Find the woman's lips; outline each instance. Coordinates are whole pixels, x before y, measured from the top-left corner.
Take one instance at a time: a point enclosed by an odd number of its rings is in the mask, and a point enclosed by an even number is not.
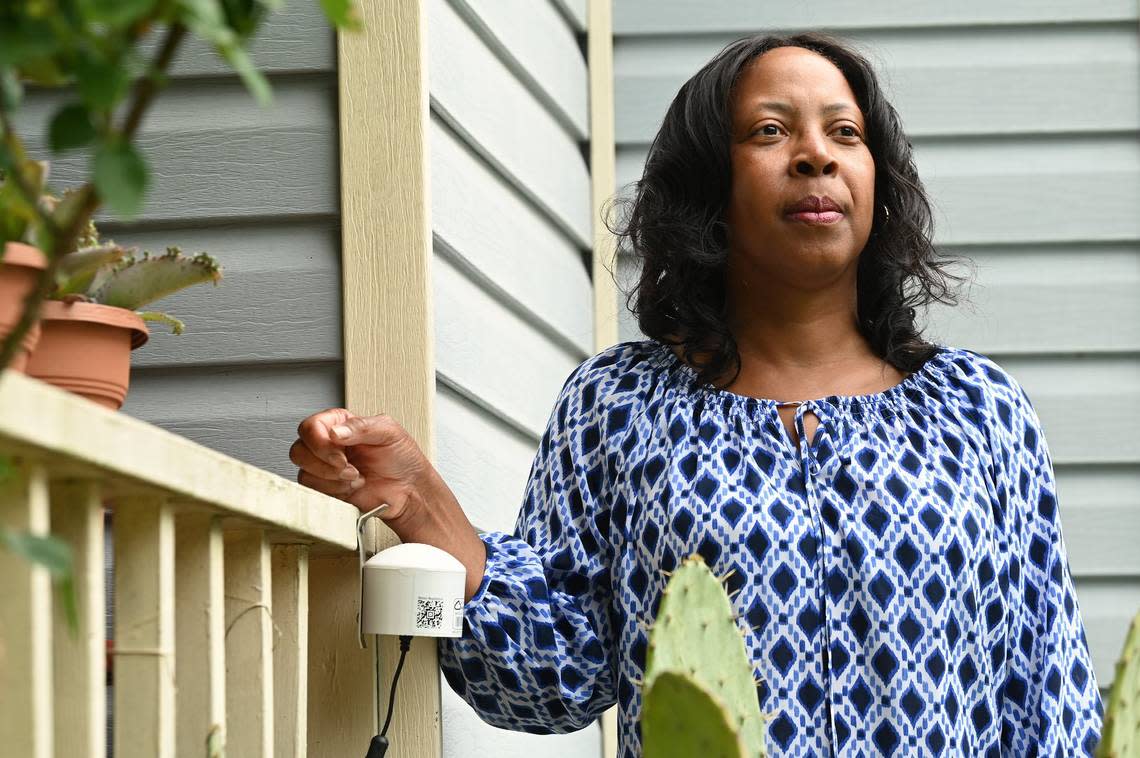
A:
[[[843,216],[842,212],[832,211],[826,211],[822,212],[801,212],[789,213],[786,217],[794,221],[815,225],[823,225],[835,223],[840,220]]]

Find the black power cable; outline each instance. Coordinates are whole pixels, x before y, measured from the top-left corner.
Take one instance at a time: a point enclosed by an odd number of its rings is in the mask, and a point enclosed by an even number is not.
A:
[[[389,746],[389,742],[386,735],[393,713],[395,698],[396,685],[407,653],[410,647],[412,635],[399,635],[401,655],[394,673],[390,692],[386,717],[381,733],[373,738],[365,758],[383,758]]]

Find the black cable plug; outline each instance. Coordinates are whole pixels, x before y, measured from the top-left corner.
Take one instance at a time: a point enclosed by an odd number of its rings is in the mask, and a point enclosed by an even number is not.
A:
[[[378,735],[372,739],[366,758],[384,758],[389,745],[388,739],[384,736]]]
[[[399,635],[401,655],[394,673],[389,698],[388,708],[384,724],[381,733],[373,738],[365,758],[383,758],[389,746],[389,742],[386,735],[394,710],[396,686],[406,655],[409,650],[412,639],[411,635]]]

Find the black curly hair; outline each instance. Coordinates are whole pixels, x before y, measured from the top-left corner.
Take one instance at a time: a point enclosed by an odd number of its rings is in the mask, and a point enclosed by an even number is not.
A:
[[[631,197],[613,197],[607,204],[606,225],[616,235],[618,249],[640,263],[640,277],[626,293],[626,303],[645,335],[665,344],[681,346],[686,362],[698,369],[698,381],[707,384],[731,372],[727,385],[740,373],[740,357],[729,325],[725,278],[728,247],[724,215],[730,198],[731,176],[732,97],[740,75],[755,58],[777,47],[794,46],[814,51],[831,61],[843,73],[866,119],[867,143],[875,163],[875,208],[869,241],[859,257],[857,272],[858,327],[876,353],[903,372],[917,371],[938,349],[923,338],[915,323],[916,308],[937,301],[954,306],[957,301],[946,279],[965,280],[944,270],[951,265],[968,259],[941,259],[933,244],[932,208],[914,165],[912,146],[903,131],[899,115],[885,97],[869,61],[838,38],[818,31],[791,35],[750,35],[729,44],[679,88],[650,147],[643,173]],[[610,221],[614,205],[624,210],[620,220]]]

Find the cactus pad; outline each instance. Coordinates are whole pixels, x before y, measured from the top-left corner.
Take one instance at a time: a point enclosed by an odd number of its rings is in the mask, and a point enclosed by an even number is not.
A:
[[[732,729],[739,734],[750,758],[765,755],[765,719],[759,708],[752,663],[748,655],[743,635],[736,622],[726,591],[698,553],[683,561],[672,575],[665,589],[649,638],[645,682],[648,688],[662,671],[672,671],[688,675],[723,702]]]
[[[140,259],[129,257],[119,262],[109,276],[97,291],[88,293],[95,301],[107,305],[135,309],[192,285],[209,281],[216,284],[222,277],[220,268],[214,259],[204,253],[191,257],[184,257],[177,247],[168,247],[166,253],[152,258],[147,253]]]
[[[1126,637],[1121,657],[1116,664],[1113,683],[1107,704],[1101,740],[1096,753],[1097,758],[1140,758],[1140,612],[1133,619]]]
[[[736,730],[729,725],[727,709],[717,697],[688,676],[678,672],[662,671],[654,679],[644,696],[642,717],[643,751],[644,758],[747,758],[748,754]]]
[[[122,260],[127,253],[126,249],[112,243],[80,249],[61,258],[57,275],[57,286],[52,296],[58,299],[65,295],[78,294],[85,294],[98,288],[118,262]]]

